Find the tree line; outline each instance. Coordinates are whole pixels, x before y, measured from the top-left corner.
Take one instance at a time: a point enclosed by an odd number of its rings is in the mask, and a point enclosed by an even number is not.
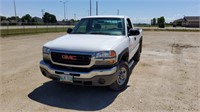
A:
[[[151,25],[154,26],[158,26],[160,28],[164,28],[165,26],[165,20],[164,16],[160,16],[162,17],[156,18],[158,19],[154,18],[151,20]]]
[[[20,18],[19,16],[16,17],[14,16],[9,17],[1,16],[0,15],[1,23],[2,24],[4,25],[5,24],[13,25],[21,22],[22,24],[27,25],[42,24],[54,24],[58,23],[57,19],[55,15],[47,12],[44,13],[42,18],[37,17],[33,17],[29,14],[26,14]],[[73,19],[72,19],[68,21],[67,22],[63,20],[61,21],[64,23],[72,24],[76,22],[78,22]],[[8,23],[5,23],[6,22]]]

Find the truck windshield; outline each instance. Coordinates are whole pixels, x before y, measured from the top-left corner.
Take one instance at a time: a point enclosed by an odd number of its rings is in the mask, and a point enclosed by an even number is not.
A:
[[[71,34],[90,34],[111,35],[125,35],[124,19],[116,18],[83,18],[85,19],[81,19],[81,20],[76,26],[72,32]]]

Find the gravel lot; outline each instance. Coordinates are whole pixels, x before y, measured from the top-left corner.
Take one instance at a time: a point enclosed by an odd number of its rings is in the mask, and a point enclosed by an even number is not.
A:
[[[1,68],[0,72],[1,80],[1,98],[0,96],[1,103],[0,108],[1,112],[14,112],[47,111],[51,112],[70,111],[118,111],[143,112],[168,111],[189,112],[187,111],[196,112],[200,111],[200,36],[200,32],[186,32],[188,33],[180,32],[144,32],[144,36],[143,51],[141,57],[141,61],[137,63],[134,67],[127,89],[122,92],[114,92],[105,87],[88,87],[67,85],[54,82],[42,76],[39,70],[39,62],[42,57],[41,50],[44,43],[57,37],[66,34],[64,33],[41,34],[37,35],[20,36],[5,38],[1,38],[0,48],[1,50]]]

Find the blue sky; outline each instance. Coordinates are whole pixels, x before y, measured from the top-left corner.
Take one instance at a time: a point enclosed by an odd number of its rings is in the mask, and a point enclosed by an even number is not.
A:
[[[175,19],[181,18],[184,16],[200,16],[200,0],[98,0],[99,4],[99,14],[102,15],[116,15],[117,13],[117,9],[121,10],[120,11],[120,15],[125,15],[130,17],[134,23],[150,23],[150,19],[156,17],[164,16],[165,17],[167,22],[173,21]],[[30,14],[32,16],[42,17],[42,11],[40,10],[44,9],[47,12],[54,14],[58,18],[56,19],[61,20],[64,18],[63,5],[60,1],[61,0],[16,0],[17,15],[21,17],[22,16],[26,14]],[[78,19],[85,16],[88,16],[89,6],[89,0],[66,0],[68,1],[66,5],[67,7],[67,12],[66,14],[68,19],[74,18],[74,14],[76,14],[76,18]],[[5,16],[13,16],[14,14],[14,9],[13,0],[0,0],[0,15]],[[95,15],[95,5],[97,0],[92,0],[92,15]]]

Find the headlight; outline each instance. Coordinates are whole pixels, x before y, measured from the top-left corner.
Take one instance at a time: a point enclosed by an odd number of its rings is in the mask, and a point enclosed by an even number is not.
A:
[[[43,53],[48,54],[50,53],[50,49],[46,47],[43,47]]]
[[[46,47],[43,47],[43,59],[45,62],[49,62],[50,60],[50,55],[49,57],[50,51],[50,49]]]
[[[109,58],[115,58],[116,56],[116,52],[114,51],[104,51],[100,52],[97,52],[96,55],[96,59],[101,59],[104,58],[102,59]]]
[[[97,52],[96,55],[96,60],[95,64],[98,65],[110,65],[115,64],[116,60],[116,52],[114,51],[103,51],[101,52]]]

